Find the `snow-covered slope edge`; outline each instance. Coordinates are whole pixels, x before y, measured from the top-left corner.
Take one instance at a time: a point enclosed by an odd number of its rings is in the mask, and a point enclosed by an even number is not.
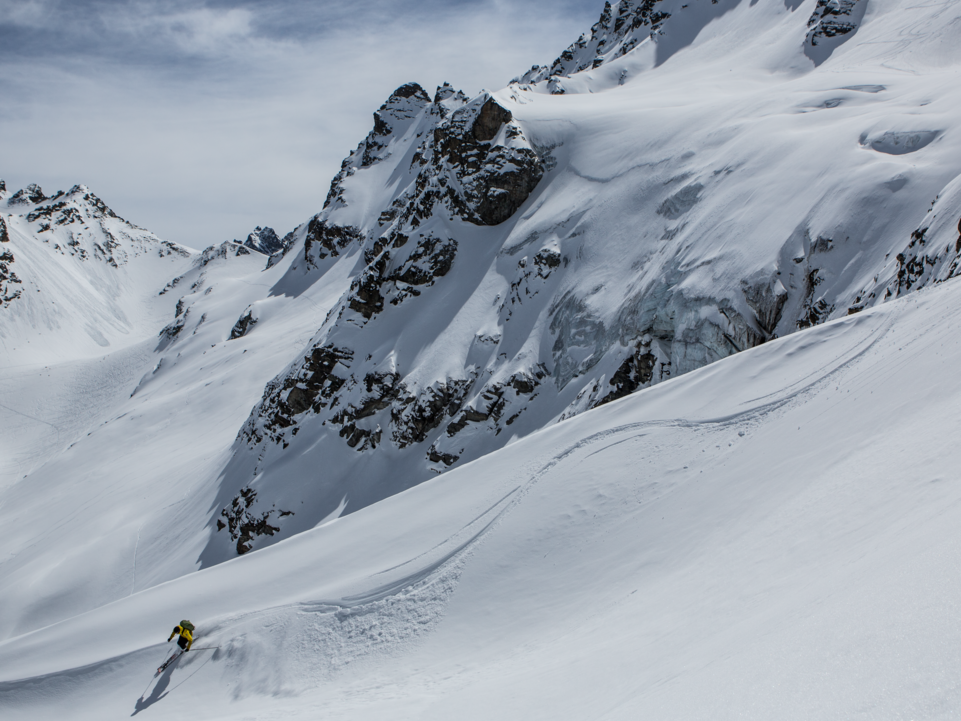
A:
[[[257,553],[163,584],[73,619],[0,644],[0,702],[5,718],[118,718],[149,709],[153,717],[234,718],[315,718],[319,712],[343,718],[553,718],[797,719],[839,717],[953,719],[961,705],[954,674],[961,657],[957,565],[961,558],[961,491],[950,452],[961,406],[961,285],[953,282],[764,345],[572,419],[385,501]],[[152,682],[170,626],[185,615],[198,624],[200,648]]]
[[[804,52],[813,2],[793,8],[771,1],[697,5],[706,15],[667,61],[620,74],[645,53],[645,43],[585,71],[573,66],[565,81],[604,91],[546,95],[523,83],[470,99],[445,85],[431,98],[416,84],[400,87],[376,113],[374,128],[335,177],[323,211],[293,234],[305,249],[273,292],[295,294],[337,268],[350,266],[351,287],[302,352],[268,387],[244,427],[222,479],[204,563],[213,563],[312,527],[332,513],[356,510],[562,419],[784,334],[867,308],[909,287],[902,279],[928,260],[907,268],[911,239],[929,224],[932,199],[946,228],[961,214],[953,195],[961,159],[957,120],[957,51],[946,39],[950,23],[938,8],[906,8],[894,1],[875,10],[818,66]],[[935,246],[942,279],[953,275],[959,250],[939,237]],[[643,7],[621,2],[618,12],[642,13]],[[908,11],[913,23],[909,39],[902,31]],[[616,74],[618,82],[601,83],[603,73]]]

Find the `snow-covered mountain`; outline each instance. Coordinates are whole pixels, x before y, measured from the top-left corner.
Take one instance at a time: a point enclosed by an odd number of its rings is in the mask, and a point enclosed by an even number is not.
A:
[[[0,643],[0,708],[5,719],[120,719],[146,712],[156,718],[534,719],[669,719],[954,718],[961,704],[956,678],[961,630],[957,609],[961,499],[953,454],[961,392],[956,366],[961,360],[961,285],[953,282],[764,345],[558,424],[408,491],[242,558],[130,593],[109,604]],[[157,678],[153,671],[170,652],[169,629],[185,616],[198,626],[196,647]],[[142,550],[126,581],[151,560]],[[169,548],[184,541],[174,527],[164,539]]]
[[[785,334],[869,307],[912,286],[916,274],[947,279],[957,268],[954,228],[961,150],[954,136],[955,66],[921,49],[938,47],[946,32],[936,12],[916,19],[918,32],[887,53],[878,50],[884,37],[901,34],[899,13],[882,6],[859,28],[865,4],[819,4],[814,10],[773,3],[625,2],[606,6],[599,23],[548,67],[533,70],[501,91],[470,98],[444,85],[432,97],[415,84],[399,87],[375,114],[373,130],[344,163],[332,185],[323,211],[294,232],[297,259],[274,292],[294,292],[347,264],[352,285],[300,356],[270,384],[246,423],[222,482],[220,528],[206,557],[215,561],[311,527],[333,513],[354,511],[555,422]],[[912,73],[885,69],[893,56],[911,64]],[[923,234],[928,260],[911,259]]]
[[[872,610],[864,637],[840,632],[893,570],[943,600],[954,586],[930,581],[953,499],[947,455],[916,456],[917,447],[947,445],[957,393],[952,381],[954,288],[961,250],[961,144],[958,134],[961,5],[871,1],[622,0],[605,6],[598,23],[552,63],[472,98],[446,84],[430,94],[415,82],[399,87],[374,114],[373,127],[334,177],[322,210],[282,238],[270,227],[194,253],[119,219],[83,185],[48,199],[37,186],[0,195],[0,521],[6,540],[0,560],[0,708],[34,718],[76,703],[77,715],[139,711],[166,697],[171,676],[133,704],[157,626],[193,617],[219,652],[182,669],[207,681],[203,717],[237,716],[229,699],[244,698],[266,714],[312,714],[296,700],[258,706],[249,695],[307,694],[319,679],[335,689],[324,701],[349,717],[382,717],[375,676],[408,717],[468,717],[488,711],[475,698],[526,699],[521,716],[584,717],[771,717],[787,693],[798,718],[853,714],[877,695],[847,692],[856,677],[840,673],[815,694],[816,655],[792,655],[792,691],[778,692],[774,639],[797,651],[804,638],[771,631],[796,620],[840,658],[886,658],[898,616],[894,605]],[[932,708],[958,709],[947,691],[926,705],[899,694],[876,714],[937,718]],[[754,689],[733,658],[765,682],[748,711],[724,693]],[[891,514],[911,506],[903,524],[929,524],[896,553],[901,527]],[[936,613],[916,628],[925,639],[957,630]],[[936,677],[925,640],[910,663]],[[618,679],[614,696],[576,679]],[[898,674],[867,668],[879,689]],[[744,637],[713,633],[710,618]],[[705,687],[728,700],[714,707]]]
[[[33,184],[10,195],[0,180],[0,300],[2,316],[0,332],[5,363],[85,357],[102,353],[104,348],[127,344],[152,328],[173,306],[173,302],[159,302],[145,288],[161,289],[165,282],[189,264],[192,252],[121,219],[83,184],[47,197],[39,186]]]
[[[289,247],[292,237],[288,236],[283,239],[279,238],[273,228],[257,226],[242,243],[246,246],[266,255],[271,256],[278,254],[283,254]]]

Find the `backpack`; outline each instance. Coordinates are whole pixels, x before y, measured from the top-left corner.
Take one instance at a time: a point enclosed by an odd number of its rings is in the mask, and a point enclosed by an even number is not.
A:
[[[187,630],[192,634],[195,629],[194,625],[188,620],[183,620],[179,623],[181,627]]]

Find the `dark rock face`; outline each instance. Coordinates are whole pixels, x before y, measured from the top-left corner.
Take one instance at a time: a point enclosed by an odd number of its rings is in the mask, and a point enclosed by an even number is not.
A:
[[[26,204],[37,204],[42,202],[47,199],[40,187],[35,184],[29,184],[26,188],[19,190],[7,201],[10,206]]]
[[[253,317],[253,312],[252,308],[248,307],[238,320],[232,329],[228,340],[232,340],[246,336],[257,322],[257,318]]]
[[[832,38],[848,34],[856,30],[858,25],[853,13],[858,4],[867,0],[818,0],[817,5],[814,12],[808,21],[809,32],[808,39],[811,44],[816,46],[826,38]]]
[[[497,225],[510,218],[527,199],[545,172],[538,156],[532,148],[490,144],[503,128],[506,140],[522,137],[522,131],[514,124],[511,113],[489,96],[483,96],[455,112],[449,121],[441,124],[434,130],[434,139],[439,161],[448,166],[463,189],[463,197],[450,199],[453,210],[467,221],[480,225]]]
[[[217,246],[210,246],[202,251],[200,258],[198,262],[199,267],[204,267],[215,260],[241,256],[250,255],[251,251],[247,247],[240,243],[235,241],[226,241]]]
[[[280,239],[272,228],[257,226],[248,236],[242,245],[269,256],[284,252],[287,247],[284,241]]]
[[[471,128],[471,135],[479,142],[488,142],[494,139],[502,126],[513,119],[512,114],[491,98],[483,104]]]
[[[392,440],[401,448],[426,441],[429,433],[439,426],[447,418],[455,414],[462,404],[464,399],[472,384],[472,379],[447,380],[430,387],[418,397],[408,396],[406,402],[393,409],[391,415],[393,427]]]
[[[327,408],[334,396],[346,382],[345,371],[349,370],[353,356],[353,351],[328,345],[323,347],[316,347],[303,360],[295,372],[285,378],[273,380],[267,387],[260,405],[241,430],[240,437],[250,443],[261,443],[263,437],[257,427],[257,416],[264,418],[261,431],[277,444],[283,442],[282,430],[296,423],[295,416],[310,411],[318,413]]]
[[[390,154],[390,146],[416,122],[430,121],[418,137],[424,137],[413,156],[411,171],[417,170],[416,179],[381,214],[382,225],[395,224],[393,230],[405,234],[431,215],[436,204],[443,203],[453,215],[479,225],[496,225],[510,217],[531,193],[544,173],[541,163],[509,111],[487,93],[471,101],[448,85],[438,88],[433,103],[419,85],[410,84],[397,89],[375,115],[375,128],[345,161],[332,183],[324,208],[328,212],[347,205],[346,181],[357,172],[385,160]],[[316,219],[318,223],[328,222],[323,214]],[[503,129],[503,141],[494,143]]]
[[[308,265],[316,266],[320,261],[330,257],[337,257],[349,246],[353,243],[360,243],[364,241],[366,235],[358,229],[351,226],[339,226],[322,220],[320,216],[316,216],[309,221],[305,241],[305,255]]]
[[[452,267],[458,243],[450,239],[437,238],[432,235],[417,234],[417,244],[402,262],[399,258],[393,262],[389,251],[382,252],[352,284],[348,307],[368,319],[383,311],[386,297],[392,305],[398,305],[407,298],[420,296],[421,292],[416,286],[432,286],[435,280],[447,274]],[[407,237],[396,235],[391,247],[403,247],[407,242]]]
[[[754,311],[756,320],[759,330],[763,333],[762,342],[776,337],[775,330],[781,319],[784,307],[788,299],[787,291],[775,276],[770,282],[757,285],[751,285],[746,282],[742,283],[742,288],[749,307]]]
[[[289,511],[279,511],[275,509],[265,511],[258,515],[249,510],[258,495],[255,490],[245,486],[237,495],[228,506],[221,511],[221,516],[227,522],[218,519],[217,528],[218,532],[227,528],[232,540],[236,541],[236,549],[239,556],[251,551],[253,539],[258,536],[272,536],[282,530],[277,526],[270,525],[269,520],[275,513],[279,519],[294,513]]]
[[[161,330],[158,335],[159,339],[158,350],[161,350],[167,347],[177,339],[184,328],[188,317],[190,313],[189,308],[185,308],[181,298],[176,307],[176,312],[175,319]]]
[[[595,405],[600,406],[628,395],[651,382],[657,358],[651,351],[649,345],[638,344],[634,352],[625,359],[614,374],[608,383],[614,388]]]
[[[818,0],[816,8],[808,22],[808,31],[803,44],[804,52],[817,66],[823,63],[833,52],[836,48],[848,40],[857,30],[863,18],[868,0]],[[886,145],[882,140],[881,147],[877,148],[880,152],[887,152]],[[895,153],[910,152],[900,149],[895,149]]]
[[[361,158],[361,167],[367,167],[389,157],[386,148],[390,136],[417,116],[431,101],[425,91],[417,83],[410,83],[396,89],[388,99],[374,114],[374,127],[363,144],[363,150]]]
[[[14,257],[12,252],[6,248],[0,247],[0,308],[4,308],[22,295],[22,283],[13,270]],[[9,236],[5,220],[0,215],[0,243],[9,243]]]
[[[910,241],[904,252],[897,254],[896,259],[898,264],[897,279],[897,288],[896,295],[909,291],[917,284],[924,274],[926,266],[935,266],[936,259],[928,257],[920,251],[925,247],[927,228],[920,228],[912,232]]]
[[[392,137],[383,127],[412,122],[410,110],[419,106],[431,124],[420,135],[426,136],[414,154],[411,168],[418,171],[414,182],[380,214],[381,234],[371,241],[357,228],[333,224],[321,214],[309,223],[306,246],[308,264],[337,255],[353,244],[368,244],[364,252],[366,267],[353,283],[347,305],[367,321],[383,311],[386,303],[394,305],[416,296],[450,271],[456,256],[457,240],[415,231],[423,221],[433,215],[440,204],[453,215],[477,225],[496,225],[508,219],[527,199],[544,173],[538,156],[526,143],[510,112],[487,94],[465,105],[449,85],[439,89],[433,104],[419,86],[408,85],[398,89],[378,112],[381,123],[342,167],[343,179],[369,164],[373,136],[377,136],[377,153],[387,153]],[[342,187],[335,193],[340,207],[347,202]],[[492,142],[503,133],[504,145]],[[411,239],[417,239],[412,249],[408,244]]]
[[[958,221],[957,230],[959,237],[945,242],[946,231],[943,227],[936,231],[934,225],[939,219],[936,213],[929,221],[912,232],[905,248],[895,256],[896,270],[895,278],[885,291],[885,297],[898,296],[924,287],[930,284],[937,284],[961,275],[961,220]],[[941,240],[935,240],[932,236],[940,235]],[[943,221],[936,224],[943,226]]]

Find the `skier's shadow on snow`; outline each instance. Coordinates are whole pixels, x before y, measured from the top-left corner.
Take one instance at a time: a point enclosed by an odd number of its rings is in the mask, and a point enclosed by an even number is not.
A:
[[[179,658],[164,671],[148,697],[145,699],[143,693],[135,703],[135,708],[131,716],[134,716],[150,707],[150,706],[166,697],[170,692],[180,687],[207,665],[214,656],[212,653],[208,658],[198,665],[195,670],[173,687],[167,690],[171,680],[173,671],[180,666],[181,662]]]
[[[170,683],[173,669],[176,664],[173,664],[164,671],[147,698],[142,695],[135,703],[135,709],[131,716],[135,716],[140,712],[146,709],[167,695],[167,689]]]

